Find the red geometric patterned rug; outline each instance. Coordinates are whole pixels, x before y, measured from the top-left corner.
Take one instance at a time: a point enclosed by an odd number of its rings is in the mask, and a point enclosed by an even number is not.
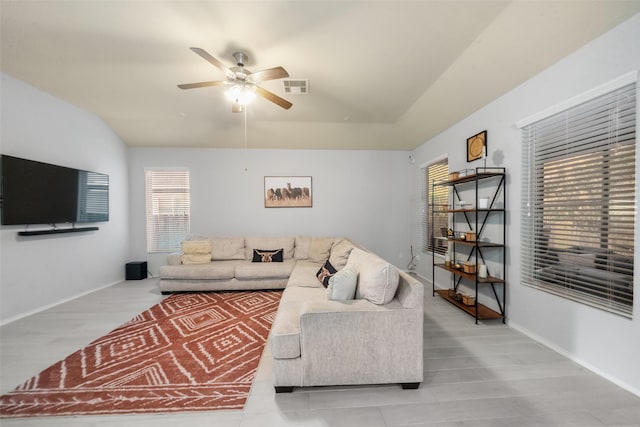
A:
[[[281,297],[282,291],[247,292],[193,293],[171,295],[164,300],[108,334],[53,365],[7,394],[0,397],[0,417],[6,417],[140,413],[161,413],[187,411],[206,411],[226,409],[243,409]]]

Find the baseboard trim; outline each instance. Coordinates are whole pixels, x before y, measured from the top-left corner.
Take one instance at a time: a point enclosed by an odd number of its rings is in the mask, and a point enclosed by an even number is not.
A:
[[[78,294],[62,299],[50,304],[22,313],[18,315],[7,318],[0,321],[0,327],[11,323],[26,317],[36,314],[54,307],[76,299],[95,292],[115,285],[124,282],[124,276],[122,279]]]
[[[514,329],[526,335],[532,339],[548,347],[556,352],[596,374],[637,396],[640,397],[640,390],[626,383],[618,378],[614,377],[585,361],[568,352],[564,349],[552,343],[518,324],[507,319],[507,324]]]

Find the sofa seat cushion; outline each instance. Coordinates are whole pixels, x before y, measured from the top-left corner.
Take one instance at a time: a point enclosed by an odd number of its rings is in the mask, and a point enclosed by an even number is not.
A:
[[[288,287],[297,287],[324,288],[318,280],[316,276],[317,271],[322,265],[322,264],[304,260],[298,260],[295,267],[291,273],[287,286]]]
[[[205,264],[189,265],[165,265],[160,267],[160,277],[164,279],[209,279],[213,280],[228,279],[234,279],[236,267],[245,261],[217,261]]]
[[[289,278],[296,264],[295,260],[290,259],[286,259],[281,263],[265,263],[259,262],[255,263],[248,261],[237,264],[235,268],[235,278],[239,280],[272,279],[285,279]]]
[[[277,359],[291,359],[301,357],[300,332],[300,315],[303,305],[311,301],[326,301],[326,290],[321,286],[319,287],[287,287],[283,293],[271,331],[271,349],[273,357]],[[313,279],[317,282],[314,275]]]

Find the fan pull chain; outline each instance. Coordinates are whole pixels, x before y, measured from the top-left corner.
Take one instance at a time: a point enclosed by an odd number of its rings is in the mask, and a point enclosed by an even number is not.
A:
[[[247,164],[247,107],[245,104],[244,109],[244,151],[245,163],[245,167],[244,171],[246,172],[248,171]]]

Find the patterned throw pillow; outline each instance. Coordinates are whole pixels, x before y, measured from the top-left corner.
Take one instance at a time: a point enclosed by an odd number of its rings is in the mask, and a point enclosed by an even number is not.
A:
[[[329,280],[337,271],[330,263],[328,260],[324,264],[318,271],[315,275],[322,284],[326,288],[329,284]]]
[[[260,262],[264,263],[277,262],[283,262],[283,257],[284,249],[271,250],[253,249],[253,255],[252,262]]]

